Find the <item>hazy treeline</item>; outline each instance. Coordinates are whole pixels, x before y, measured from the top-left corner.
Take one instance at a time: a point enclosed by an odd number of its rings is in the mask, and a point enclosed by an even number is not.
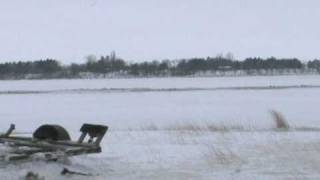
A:
[[[99,58],[92,56],[88,56],[85,63],[67,65],[63,65],[57,60],[51,59],[22,62],[9,62],[0,64],[0,79],[26,79],[34,78],[38,79],[43,78],[75,78],[98,77],[139,77],[162,76],[174,76],[207,75],[224,75],[228,74],[235,75],[263,75],[268,74],[274,75],[286,73],[306,73],[311,72],[316,73],[320,73],[320,60],[314,60],[304,63],[298,59],[295,58],[279,59],[273,57],[265,59],[261,58],[248,58],[242,61],[236,60],[231,56],[222,56],[202,58],[197,58],[174,60],[139,62],[132,63],[116,57],[114,53],[109,56],[103,56]]]

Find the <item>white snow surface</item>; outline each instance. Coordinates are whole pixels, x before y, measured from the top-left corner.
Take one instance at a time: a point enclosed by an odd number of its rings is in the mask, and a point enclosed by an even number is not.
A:
[[[102,143],[103,152],[95,155],[88,155],[70,158],[68,162],[49,163],[36,160],[31,162],[6,164],[1,162],[0,169],[0,179],[21,179],[29,171],[34,171],[50,180],[61,179],[194,179],[316,179],[320,179],[320,140],[320,124],[318,107],[320,107],[320,76],[311,76],[227,77],[211,78],[157,78],[133,79],[66,80],[0,81],[0,88],[0,129],[3,133],[11,123],[16,123],[17,133],[30,133],[42,124],[60,124],[68,130],[74,139],[79,135],[78,131],[83,123],[107,124],[110,128]],[[290,125],[290,129],[286,131],[275,129],[274,119],[270,114],[271,109],[281,113]],[[70,176],[64,177],[59,174],[63,167],[68,167],[69,169],[93,174],[93,177]],[[213,90],[209,88],[222,87],[275,87],[284,86],[301,87],[280,89],[275,88],[259,89],[229,89]],[[129,89],[157,89],[160,91],[98,91],[113,88]],[[160,89],[191,89],[188,91],[164,91]],[[97,91],[77,92],[81,89],[93,89]],[[54,91],[57,93],[37,93],[41,91]],[[60,90],[75,90],[62,94]],[[5,153],[8,149],[1,147],[0,152]],[[18,93],[26,91],[33,91],[28,93]],[[199,90],[191,88],[204,88]]]
[[[35,91],[58,90],[88,89],[118,88],[146,88],[155,89],[178,88],[206,88],[229,87],[233,87],[278,86],[303,85],[320,85],[320,78],[316,75],[298,75],[296,76],[254,76],[232,77],[217,77],[213,78],[207,77],[196,77],[192,78],[188,77],[182,78],[142,78],[136,79],[132,78],[126,79],[82,79],[64,80],[66,79],[58,80],[17,80],[13,81],[9,80],[0,82],[0,91]]]

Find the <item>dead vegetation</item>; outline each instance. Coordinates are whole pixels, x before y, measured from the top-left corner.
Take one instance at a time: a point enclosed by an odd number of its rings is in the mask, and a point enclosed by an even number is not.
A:
[[[165,126],[158,126],[154,124],[147,124],[137,129],[138,128],[129,128],[129,131],[140,131],[138,130],[147,131],[181,131],[200,132],[219,132],[238,131],[248,131],[248,129],[246,129],[242,126],[238,125],[233,125],[217,124],[206,122],[202,123],[192,122],[187,122],[185,123],[177,123]]]
[[[288,130],[290,127],[288,123],[284,117],[280,112],[273,110],[272,109],[271,113],[274,119],[275,124],[275,128],[277,129],[284,130]]]
[[[219,123],[209,122],[184,122],[176,123],[164,126],[153,124],[155,123],[145,124],[144,126],[137,128],[130,128],[127,130],[132,131],[176,131],[183,132],[181,131],[190,132],[237,132],[260,131],[266,131],[281,130],[298,129],[300,130],[299,128],[291,128],[288,122],[285,118],[280,112],[275,110],[271,110],[270,112],[272,116],[273,126],[274,127],[266,128],[262,128],[250,126],[236,125]],[[301,128],[301,130],[309,130],[309,129],[313,130],[316,128]]]

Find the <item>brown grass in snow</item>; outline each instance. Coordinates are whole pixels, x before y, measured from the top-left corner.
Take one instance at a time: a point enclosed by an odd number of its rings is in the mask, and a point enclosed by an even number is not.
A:
[[[277,129],[288,130],[290,127],[288,123],[285,119],[283,115],[280,112],[273,110],[272,109],[271,114],[272,114],[274,119],[275,125]]]

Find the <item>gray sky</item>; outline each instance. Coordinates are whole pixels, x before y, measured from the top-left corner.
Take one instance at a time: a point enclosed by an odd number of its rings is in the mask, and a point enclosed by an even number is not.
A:
[[[315,0],[0,0],[0,61],[37,59],[49,57],[58,59],[65,63],[74,62],[83,62],[86,55],[93,54],[98,56],[109,54],[110,51],[115,50],[119,56],[128,60],[151,60],[155,59],[214,56],[219,53],[232,52],[236,58],[242,58],[250,56],[256,56],[267,57],[271,56],[282,57],[296,57],[307,60],[320,57],[320,26],[318,22],[320,18],[320,0]]]

